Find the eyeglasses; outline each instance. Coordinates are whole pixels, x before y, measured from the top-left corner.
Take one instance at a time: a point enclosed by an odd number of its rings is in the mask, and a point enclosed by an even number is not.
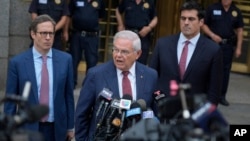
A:
[[[130,54],[131,53],[133,53],[127,50],[120,50],[116,48],[114,48],[113,47],[112,52],[116,54],[120,53],[121,55],[126,56]],[[135,52],[134,50],[133,52]]]
[[[35,32],[38,33],[44,38],[46,38],[49,34],[49,37],[54,37],[55,33],[53,32]]]

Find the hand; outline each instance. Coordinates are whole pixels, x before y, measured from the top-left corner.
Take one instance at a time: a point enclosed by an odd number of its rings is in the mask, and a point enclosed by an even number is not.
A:
[[[63,32],[63,40],[66,42],[68,42],[69,36],[68,32]]]
[[[125,30],[125,27],[122,25],[118,25],[117,30],[120,31]]]
[[[235,51],[235,56],[236,58],[240,57],[241,53],[241,49],[240,49],[237,47]]]
[[[145,37],[151,30],[151,27],[147,26],[145,26],[140,30],[139,34],[141,37]]]
[[[223,39],[219,36],[215,34],[213,34],[211,38],[212,38],[212,40],[219,44],[222,40]]]
[[[74,132],[72,131],[68,131],[67,134],[67,140],[65,141],[71,141],[74,137]]]

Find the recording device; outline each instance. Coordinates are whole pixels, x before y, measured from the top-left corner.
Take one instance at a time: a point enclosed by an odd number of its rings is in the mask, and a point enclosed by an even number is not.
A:
[[[121,123],[119,111],[120,105],[120,100],[116,99],[113,99],[108,106],[106,111],[104,115],[103,113],[100,122],[97,124],[98,126],[95,132],[95,139],[93,140],[104,141],[111,141],[117,134]]]
[[[115,99],[111,100],[105,113],[101,115],[101,118],[106,120],[101,121],[95,133],[95,140],[106,141],[111,141],[118,140],[118,137],[119,139],[121,133],[126,129],[127,122],[126,121],[126,111],[130,109],[131,102],[132,98],[130,95],[124,95],[121,100]]]
[[[104,89],[99,93],[98,99],[97,97],[97,102],[99,102],[100,103],[96,113],[96,127],[95,136],[96,140],[103,140],[103,138],[105,139],[104,133],[107,133],[104,130],[107,130],[107,126],[105,126],[105,120],[107,125],[107,122],[111,122],[104,119],[106,119],[108,114],[111,107],[110,105],[112,98],[113,92],[106,88],[102,88]],[[109,126],[108,131],[107,132],[110,132],[110,127]],[[109,118],[108,120],[110,120]]]
[[[228,126],[228,124],[224,117],[223,117],[219,111],[218,111],[216,106],[208,102],[209,103],[207,103],[195,112],[193,113],[191,117],[194,122],[198,124],[199,127],[203,129],[206,133],[211,133],[215,131],[220,131],[222,129],[226,129]]]
[[[166,95],[163,91],[159,90],[156,91],[152,94],[154,95],[152,95],[155,102],[158,103],[166,97]]]
[[[131,105],[130,109],[126,111],[126,118],[128,122],[127,123],[127,127],[130,127],[134,125],[140,120],[141,120],[141,116],[142,112],[140,105],[136,102],[133,102]]]
[[[155,122],[156,120],[159,124],[159,121],[155,115],[153,110],[152,112],[152,109],[148,108],[147,107],[145,100],[141,99],[140,99],[138,100],[137,101],[137,102],[140,106],[142,110],[141,119],[141,120],[146,119],[155,119]]]
[[[27,81],[24,86],[24,87],[23,91],[22,96],[19,96],[15,94],[10,94],[5,96],[0,102],[1,104],[5,102],[12,102],[19,105],[20,106],[25,106],[23,105],[28,103],[27,102],[29,95],[31,87],[31,82]]]
[[[181,101],[180,96],[176,95],[178,96],[169,96],[163,99],[157,103],[158,109],[158,116],[161,120],[162,121],[174,119],[180,118],[182,116],[182,112],[183,110]],[[207,100],[206,99],[206,95],[204,94],[196,94],[192,95],[186,95],[186,102],[188,110],[192,113],[193,112],[198,109],[205,104]]]
[[[49,108],[47,106],[43,105],[33,105],[35,106],[31,106],[25,110],[21,110],[18,115],[14,115],[13,118],[16,126],[20,126],[24,124],[25,123],[32,123],[38,121],[43,117],[49,112]]]
[[[119,127],[121,123],[120,116],[117,116],[119,111],[118,111],[120,103],[120,100],[116,99],[113,99],[110,106],[110,110],[108,115],[106,119],[107,119],[106,122],[107,128],[106,133],[108,134],[112,133],[111,127],[112,129],[113,125],[115,127]]]
[[[161,141],[159,135],[163,133],[165,134],[167,130],[161,131],[159,127],[159,123],[157,122],[153,119],[143,119],[145,120],[140,120],[140,121],[130,128],[127,129],[121,136],[120,141]]]
[[[191,85],[189,84],[180,84],[179,86],[180,96],[182,107],[182,112],[183,118],[188,119],[190,118],[190,112],[187,105],[186,95],[185,92],[186,90],[191,88]]]
[[[125,122],[126,110],[130,109],[131,102],[132,100],[132,96],[128,94],[124,94],[121,100],[120,99],[120,104],[119,108],[120,106],[121,116],[121,123],[119,131],[119,134],[117,135],[121,135],[121,134],[125,128],[124,126]]]
[[[137,100],[137,102],[140,106],[142,111],[146,111],[147,110],[147,106],[145,100],[141,99]]]
[[[216,106],[210,103],[205,103],[207,102],[205,94],[200,94],[186,95],[184,91],[185,90],[190,88],[190,85],[182,84],[177,85],[179,86],[173,86],[179,90],[173,90],[180,92],[174,96],[170,95],[166,96],[162,91],[156,91],[153,95],[155,101],[158,106],[158,115],[161,119],[161,123],[157,122],[153,117],[153,113],[149,110],[141,112],[143,119],[133,126],[124,132],[121,137],[121,141],[140,140],[146,140],[169,141],[191,141],[195,140],[202,141],[218,140],[223,141],[228,141],[228,136],[229,134],[227,129],[228,125],[226,121],[221,114],[217,110]],[[166,120],[170,120],[168,119],[176,121],[174,122],[167,123]],[[183,113],[183,111],[187,111],[188,113]]]
[[[23,91],[22,96],[21,96],[14,94],[10,94],[5,96],[0,102],[0,104],[4,103],[5,102],[10,102],[15,104],[18,105],[18,110],[17,114],[13,115],[14,116],[10,115],[1,114],[0,117],[0,126],[1,124],[0,133],[0,140],[3,141],[35,141],[33,140],[39,141],[43,141],[43,136],[38,132],[19,129],[19,127],[27,123],[31,123],[39,121],[40,119],[46,115],[49,111],[48,107],[44,105],[29,105],[28,100],[31,87],[31,83],[30,82],[26,82],[24,86],[24,90]]]
[[[96,118],[97,118],[101,115],[99,115],[101,110],[102,110],[106,107],[106,109],[109,102],[110,102],[112,98],[113,92],[112,93],[109,89],[105,88],[102,88],[104,89],[100,92],[98,97],[97,100],[101,102],[100,103],[98,109],[96,113]],[[105,104],[106,106],[104,106]]]
[[[154,113],[152,110],[146,110],[148,111],[144,111],[142,114],[142,119],[150,119],[155,118]]]

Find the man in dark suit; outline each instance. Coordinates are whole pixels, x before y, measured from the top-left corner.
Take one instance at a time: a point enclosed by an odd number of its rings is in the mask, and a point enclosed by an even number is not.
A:
[[[32,85],[28,99],[29,105],[46,104],[49,108],[49,113],[41,121],[31,124],[25,124],[23,128],[34,131],[40,131],[44,136],[46,141],[65,141],[67,138],[71,140],[74,136],[73,127],[74,129],[74,107],[73,88],[74,86],[73,79],[72,60],[70,55],[61,51],[52,48],[55,32],[55,23],[53,19],[47,15],[40,15],[31,22],[30,29],[30,34],[34,43],[33,47],[11,59],[9,63],[6,90],[6,95],[16,94],[17,95],[21,95],[23,89],[26,82],[30,81]],[[6,103],[4,106],[4,113],[13,115],[18,112],[17,106],[13,103]],[[41,97],[46,96],[46,99]],[[48,58],[44,60],[43,58]]]
[[[141,43],[140,39],[136,33],[126,30],[118,32],[114,37],[113,46],[113,60],[92,68],[88,70],[86,77],[83,82],[82,87],[77,105],[76,110],[75,136],[77,141],[93,140],[96,128],[96,122],[100,120],[96,118],[96,114],[98,107],[100,103],[96,100],[100,92],[105,88],[106,88],[113,92],[112,98],[118,99],[124,96],[122,82],[123,76],[122,71],[129,71],[128,77],[130,81],[130,84],[132,89],[132,93],[131,93],[133,100],[144,99],[148,107],[154,108],[154,103],[152,98],[152,94],[155,90],[157,79],[157,72],[154,70],[136,61],[141,54]]]
[[[180,10],[180,23],[181,33],[172,36],[160,38],[157,42],[155,49],[153,53],[151,62],[150,66],[157,70],[159,79],[158,84],[158,88],[169,94],[169,86],[170,80],[175,80],[179,83],[191,83],[191,88],[188,94],[197,94],[206,93],[208,101],[209,101],[217,105],[221,91],[221,83],[223,74],[222,71],[222,55],[220,47],[215,43],[200,34],[200,29],[203,24],[204,13],[198,3],[193,1],[189,1],[184,3]],[[188,41],[187,48],[188,48],[187,52],[182,50],[185,48],[186,41]],[[185,63],[183,66],[183,58],[185,58]],[[183,54],[188,53],[185,55]]]

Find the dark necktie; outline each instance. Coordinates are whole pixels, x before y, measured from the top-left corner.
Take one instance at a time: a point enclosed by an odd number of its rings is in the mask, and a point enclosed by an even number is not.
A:
[[[122,72],[123,76],[122,83],[123,95],[126,94],[133,96],[132,95],[132,91],[130,81],[128,78],[129,71],[124,71]]]
[[[180,59],[179,66],[180,76],[182,80],[186,69],[186,63],[188,52],[188,44],[191,42],[189,41],[185,41],[185,44],[182,51]]]
[[[46,105],[49,106],[49,78],[47,66],[47,56],[42,56],[42,65],[41,80],[40,94],[40,98],[39,100],[40,104]],[[46,116],[41,120],[43,121],[47,121],[48,116]]]

